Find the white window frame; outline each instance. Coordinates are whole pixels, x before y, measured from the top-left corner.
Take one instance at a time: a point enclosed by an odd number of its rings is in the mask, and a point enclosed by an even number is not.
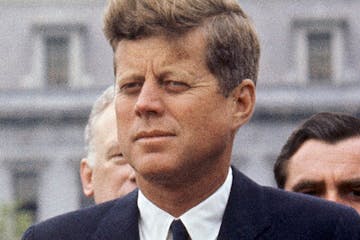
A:
[[[46,24],[40,23],[34,23],[31,28],[33,48],[31,63],[32,65],[30,74],[25,77],[22,85],[26,88],[47,88],[46,69],[46,40],[48,37],[65,36],[69,38],[69,72],[68,87],[72,88],[76,88],[88,86],[91,84],[91,79],[85,72],[84,63],[85,59],[84,55],[85,47],[84,49],[85,43],[84,37],[86,34],[86,28],[83,24],[75,23],[74,24],[68,23],[50,23]]]
[[[345,43],[346,25],[347,27],[346,21],[342,20],[329,19],[325,20],[324,19],[320,20],[307,19],[305,20],[297,20],[293,22],[294,38],[294,65],[295,69],[292,71],[295,72],[293,81],[300,85],[308,85],[312,84],[309,75],[309,66],[308,62],[309,58],[309,48],[308,35],[312,33],[329,33],[331,36],[331,68],[332,74],[330,82],[335,85],[339,85],[349,81],[349,77],[345,76],[346,72],[346,64],[345,60],[346,54]]]

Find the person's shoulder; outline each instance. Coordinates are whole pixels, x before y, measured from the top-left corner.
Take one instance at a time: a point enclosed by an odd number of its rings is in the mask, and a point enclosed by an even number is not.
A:
[[[92,233],[92,231],[96,230],[96,226],[99,221],[112,207],[115,204],[116,200],[112,201],[90,207],[67,213],[57,216],[51,218],[39,223],[32,226],[24,233],[23,239],[66,239],[67,235],[71,233],[70,239],[76,239],[75,236],[80,235],[82,237],[78,239],[85,239],[87,235]]]
[[[355,210],[347,206],[328,201],[320,198],[298,193],[289,192],[269,187],[262,187],[267,205],[267,209],[273,221],[279,225],[286,224],[286,226],[310,231],[317,232],[327,232],[331,235],[341,237],[333,239],[360,239],[360,216]]]
[[[113,200],[100,204],[85,208],[60,215],[31,226],[24,234],[22,240],[41,239],[41,240],[50,239],[75,239],[79,240],[84,239],[90,239],[90,237],[97,229],[100,223],[106,216],[111,215],[114,208],[123,208],[118,206],[127,206],[132,199],[132,202],[136,194],[134,191],[131,196]]]
[[[235,169],[233,167],[233,175],[234,177],[230,202],[231,210],[231,214],[239,216],[245,211],[248,212],[248,216],[254,216],[253,222],[262,222],[269,226],[268,235],[275,239],[333,239],[360,240],[360,216],[355,210],[349,207],[315,197],[313,197],[303,194],[290,192],[270,187],[259,185]]]
[[[290,212],[295,212],[300,215],[308,212],[312,213],[314,211],[321,211],[324,215],[328,217],[332,215],[337,215],[341,213],[345,214],[353,215],[357,216],[356,212],[352,208],[316,197],[304,194],[285,191],[283,190],[270,187],[262,186],[267,203],[269,203],[269,209],[273,209],[277,212],[285,211],[285,213]]]
[[[266,206],[270,214],[284,215],[285,216],[290,215],[295,216],[310,215],[318,212],[319,216],[323,216],[326,218],[333,216],[348,215],[356,218],[356,219],[360,218],[356,212],[356,211],[349,207],[308,195],[286,191],[271,187],[259,185],[248,178],[237,170],[233,168],[234,177],[234,181],[236,185],[237,193],[241,197],[247,196],[253,200],[250,200],[260,202]]]

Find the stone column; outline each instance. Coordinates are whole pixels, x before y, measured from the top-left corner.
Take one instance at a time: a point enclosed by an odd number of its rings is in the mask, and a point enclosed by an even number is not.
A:
[[[11,169],[7,166],[8,165],[1,160],[0,161],[0,204],[3,204],[10,203],[13,201],[12,180]]]
[[[74,168],[73,164],[65,158],[59,158],[49,162],[48,166],[42,170],[39,181],[38,196],[39,209],[38,214],[38,221],[41,221],[57,215],[78,209],[79,205],[79,194],[77,176],[78,169]]]

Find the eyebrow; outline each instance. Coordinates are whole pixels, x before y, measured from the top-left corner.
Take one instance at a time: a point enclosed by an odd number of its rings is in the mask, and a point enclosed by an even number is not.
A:
[[[291,186],[291,190],[295,192],[299,192],[301,190],[309,188],[312,188],[317,187],[315,188],[323,187],[325,185],[323,181],[318,181],[305,179],[300,181],[292,187]]]
[[[159,78],[160,77],[168,75],[177,75],[189,77],[196,77],[198,73],[190,70],[185,70],[177,67],[173,65],[168,65],[170,66],[164,66],[161,70]]]
[[[360,178],[354,178],[350,179],[347,179],[343,181],[342,181],[337,185],[340,187],[353,186],[355,185],[360,186]]]
[[[119,83],[117,82],[122,82],[130,79],[134,79],[136,80],[143,81],[145,77],[142,75],[138,73],[131,71],[124,71],[126,72],[121,74],[117,77],[116,78],[116,82]]]

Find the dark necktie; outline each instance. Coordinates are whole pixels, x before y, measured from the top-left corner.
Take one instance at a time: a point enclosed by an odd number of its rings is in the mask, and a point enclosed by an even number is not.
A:
[[[186,229],[181,220],[174,220],[171,225],[170,228],[171,231],[173,236],[173,240],[189,240],[190,238],[188,233]]]

